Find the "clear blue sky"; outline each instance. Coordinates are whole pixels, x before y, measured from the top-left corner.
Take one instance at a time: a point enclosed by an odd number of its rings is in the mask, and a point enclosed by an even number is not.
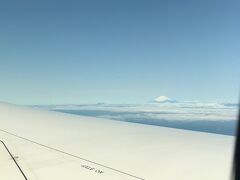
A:
[[[98,102],[123,103],[137,103],[149,101],[160,95],[164,95],[179,100],[192,100],[225,102],[237,102],[239,94],[240,81],[240,0],[167,0],[163,1],[139,0],[89,0],[79,1],[65,0],[43,0],[39,1],[25,0],[9,0],[0,2],[0,101],[23,104],[91,103]]]

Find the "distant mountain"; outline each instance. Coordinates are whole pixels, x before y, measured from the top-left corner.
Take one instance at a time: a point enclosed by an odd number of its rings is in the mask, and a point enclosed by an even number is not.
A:
[[[175,103],[178,101],[174,100],[173,100],[166,96],[160,96],[154,99],[155,104],[156,103]]]

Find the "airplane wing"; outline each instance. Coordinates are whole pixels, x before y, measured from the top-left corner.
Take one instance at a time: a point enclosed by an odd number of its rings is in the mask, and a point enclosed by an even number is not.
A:
[[[230,136],[220,135],[147,125],[116,121],[104,119],[73,115],[56,112],[45,111],[35,108],[24,107],[0,103],[0,179],[9,180],[64,180],[68,179],[73,180],[229,180],[231,171],[234,137]]]

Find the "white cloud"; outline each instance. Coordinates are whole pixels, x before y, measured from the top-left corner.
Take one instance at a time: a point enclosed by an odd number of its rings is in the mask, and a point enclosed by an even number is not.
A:
[[[176,120],[185,121],[205,120],[216,121],[223,121],[236,120],[238,109],[236,105],[236,107],[232,106],[226,106],[220,103],[211,103],[189,102],[183,102],[169,103],[167,102],[171,99],[166,97],[161,97],[160,100],[165,103],[157,103],[135,104],[92,104],[70,105],[62,105],[50,106],[46,109],[57,110],[70,110],[78,111],[76,110],[85,111],[83,110],[92,111],[100,111],[109,112],[113,112],[112,116],[116,116],[116,113],[121,113],[117,115],[124,117],[129,115],[138,117],[151,118],[162,120],[162,119],[172,121],[170,120],[178,121]]]
[[[171,127],[210,132],[213,132],[223,134],[233,135],[235,129],[234,124],[237,120],[238,106],[232,105],[226,105],[223,103],[212,103],[190,102],[183,102],[169,101],[170,98],[163,98],[163,97],[159,99],[165,103],[157,103],[155,102],[143,104],[89,104],[71,105],[67,105],[45,106],[45,108],[52,110],[75,114],[106,118],[111,119],[147,124]]]

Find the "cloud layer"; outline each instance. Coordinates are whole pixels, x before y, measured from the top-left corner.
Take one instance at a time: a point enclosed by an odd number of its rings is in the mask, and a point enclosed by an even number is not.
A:
[[[169,102],[170,98],[158,98],[165,103],[157,103],[135,104],[106,104],[102,103],[96,104],[67,105],[41,106],[41,108],[46,108],[51,110],[74,114],[98,117],[130,122],[161,126],[200,131],[223,134],[230,135],[234,135],[235,131],[235,127],[237,116],[238,104],[220,103],[212,103],[190,102]]]

